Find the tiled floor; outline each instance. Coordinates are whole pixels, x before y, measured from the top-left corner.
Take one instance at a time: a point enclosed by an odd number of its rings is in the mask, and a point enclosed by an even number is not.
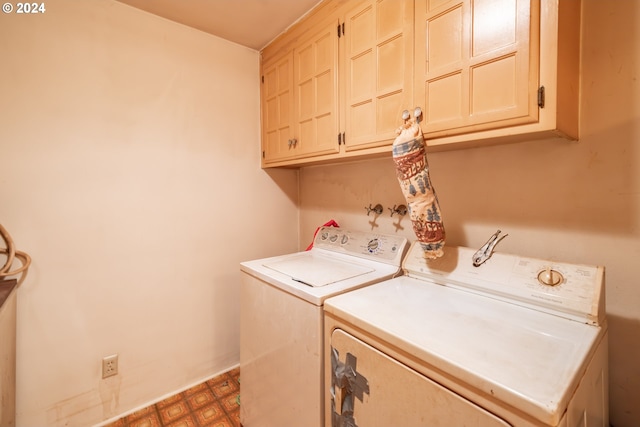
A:
[[[105,427],[236,427],[240,427],[239,410],[239,399],[240,370],[236,368],[153,405],[131,414]]]

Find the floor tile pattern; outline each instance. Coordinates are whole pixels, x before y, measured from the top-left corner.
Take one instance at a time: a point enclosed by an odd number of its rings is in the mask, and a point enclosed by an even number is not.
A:
[[[104,427],[240,427],[239,408],[240,400],[239,396],[240,374],[239,368],[236,368],[155,404],[135,412]]]

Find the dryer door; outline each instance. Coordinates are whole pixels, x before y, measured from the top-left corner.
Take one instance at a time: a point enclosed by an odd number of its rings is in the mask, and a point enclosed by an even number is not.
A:
[[[502,427],[510,425],[469,401],[445,388],[342,330],[337,328],[331,334],[331,402],[326,402],[331,406],[332,420],[326,420],[326,425],[356,425],[360,427],[416,426],[445,427],[455,426]]]

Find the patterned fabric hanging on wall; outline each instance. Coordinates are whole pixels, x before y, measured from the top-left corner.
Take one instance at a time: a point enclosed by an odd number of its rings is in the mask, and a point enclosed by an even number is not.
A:
[[[445,232],[438,200],[430,179],[425,147],[425,141],[421,129],[417,120],[409,118],[409,114],[405,111],[403,115],[405,122],[397,131],[398,135],[393,144],[393,159],[396,165],[396,173],[403,193],[407,202],[410,217],[414,231],[424,251],[425,257],[431,259],[437,258],[443,255],[443,249],[445,242]]]

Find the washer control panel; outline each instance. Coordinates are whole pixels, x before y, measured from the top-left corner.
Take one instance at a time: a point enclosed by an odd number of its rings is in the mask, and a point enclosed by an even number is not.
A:
[[[408,242],[406,238],[400,236],[388,235],[377,233],[348,230],[342,228],[322,226],[318,231],[314,240],[314,247],[341,253],[370,259],[394,265],[400,266],[404,255],[408,247]]]
[[[460,288],[483,294],[506,301],[593,324],[600,324],[604,321],[605,313],[604,286],[604,267],[572,264],[501,253],[494,253],[491,258],[478,267],[474,267],[472,258],[475,251],[470,248],[446,246],[443,257],[435,260],[425,260],[421,246],[413,244],[403,263],[404,272],[413,277],[429,279],[439,284]]]

